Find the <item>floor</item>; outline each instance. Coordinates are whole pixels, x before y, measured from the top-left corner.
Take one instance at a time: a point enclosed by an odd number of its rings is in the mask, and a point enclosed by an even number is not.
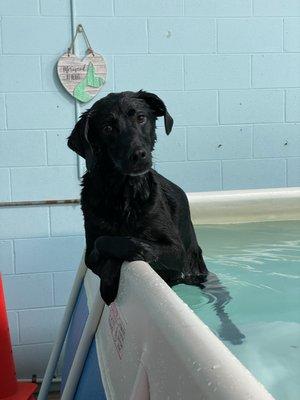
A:
[[[49,392],[47,399],[48,400],[59,400],[60,398],[60,392],[58,391],[54,391],[50,393]],[[35,397],[33,398],[37,398],[38,393],[35,393],[34,395]]]
[[[49,400],[59,400],[60,398],[60,393],[58,392],[53,392],[49,394],[48,399]]]

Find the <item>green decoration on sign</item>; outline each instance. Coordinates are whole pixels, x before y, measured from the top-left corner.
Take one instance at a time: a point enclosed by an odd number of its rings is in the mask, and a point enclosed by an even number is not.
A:
[[[97,88],[102,86],[104,84],[104,80],[100,77],[96,75],[94,65],[90,62],[88,66],[88,69],[86,77],[87,83],[88,86],[95,87]]]
[[[80,83],[75,86],[73,94],[75,98],[79,100],[79,101],[86,102],[92,99],[93,98],[86,90],[87,87],[99,88],[100,87],[104,84],[104,80],[100,77],[95,74],[95,69],[92,63],[90,62],[88,66],[87,73],[85,77]]]

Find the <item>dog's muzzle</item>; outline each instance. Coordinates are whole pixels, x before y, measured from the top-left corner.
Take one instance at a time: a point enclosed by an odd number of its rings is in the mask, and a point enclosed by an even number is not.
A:
[[[126,174],[133,176],[136,176],[145,174],[151,168],[152,164],[152,160],[151,153],[148,153],[145,149],[139,148],[133,151],[129,157],[125,170],[126,170]]]

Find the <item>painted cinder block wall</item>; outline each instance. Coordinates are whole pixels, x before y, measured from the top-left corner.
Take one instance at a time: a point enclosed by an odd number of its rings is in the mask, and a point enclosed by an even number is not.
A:
[[[196,191],[296,186],[300,184],[300,0],[75,0],[76,23],[83,24],[94,48],[105,56],[108,66],[108,81],[100,97],[111,91],[143,89],[156,92],[164,99],[175,121],[174,132],[167,138],[159,121],[159,139],[155,156],[157,169],[188,191]],[[70,9],[69,0],[1,0],[0,67],[0,201],[78,198],[79,186],[75,155],[66,147],[66,139],[75,121],[74,102],[61,88],[54,71],[58,56],[65,51],[71,36]],[[29,378],[32,374],[42,375],[84,245],[81,213],[79,207],[67,206],[0,208],[0,260],[6,292],[10,324],[18,375]]]

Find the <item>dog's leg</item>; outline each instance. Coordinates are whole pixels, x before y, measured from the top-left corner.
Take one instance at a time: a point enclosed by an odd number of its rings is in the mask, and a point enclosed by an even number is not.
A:
[[[131,237],[109,236],[101,236],[96,239],[93,250],[90,255],[90,258],[95,260],[100,257],[112,257],[128,261],[141,260],[151,261],[157,258],[154,249],[147,243],[135,238]]]
[[[228,314],[225,310],[225,307],[229,302],[232,299],[227,289],[222,285],[217,276],[213,273],[209,272],[206,278],[205,282],[201,282],[201,288],[203,292],[207,297],[209,299],[209,303],[212,303],[214,309],[219,319],[220,319],[221,325],[219,333],[221,338],[229,341],[233,344],[241,344],[246,336],[240,332],[240,331],[230,318]]]
[[[96,275],[100,277],[100,290],[101,296],[104,301],[107,305],[111,304],[115,299],[117,295],[118,291],[120,276],[121,266],[123,261],[117,258],[113,258],[101,257],[93,251],[91,251],[91,246],[89,246],[89,242],[87,242],[87,247],[85,257],[85,263],[88,268],[93,271]]]
[[[208,299],[216,313],[220,321],[221,325],[219,333],[222,338],[229,341],[233,344],[241,344],[245,336],[240,331],[237,326],[233,323],[225,309],[226,305],[230,302],[231,298],[229,291],[223,286],[216,274],[209,272],[202,257],[202,251],[198,244],[193,229],[192,234],[193,240],[192,245],[189,249],[188,253],[187,264],[189,267],[189,271],[185,276],[183,283],[199,286],[204,294]]]
[[[174,258],[178,257],[179,258],[183,257],[183,249],[181,245],[177,243],[162,244],[160,243],[145,240],[132,237],[106,236],[102,236],[96,239],[90,258],[96,259],[100,257],[110,257],[117,258],[128,261],[142,260],[150,263],[159,259],[164,254],[171,254]],[[177,265],[181,272],[182,265],[174,263],[171,267]]]
[[[101,296],[104,301],[107,305],[111,304],[115,299],[117,295],[119,286],[120,276],[121,270],[122,260],[117,259],[113,258],[109,258],[106,262],[102,268],[101,275],[100,290]]]
[[[111,304],[115,299],[117,295],[118,291],[120,276],[121,266],[123,261],[117,258],[107,258],[95,256],[95,252],[91,252],[88,256],[86,253],[85,262],[87,267],[93,271],[96,275],[100,277],[100,290],[101,296],[104,301],[107,305]]]

